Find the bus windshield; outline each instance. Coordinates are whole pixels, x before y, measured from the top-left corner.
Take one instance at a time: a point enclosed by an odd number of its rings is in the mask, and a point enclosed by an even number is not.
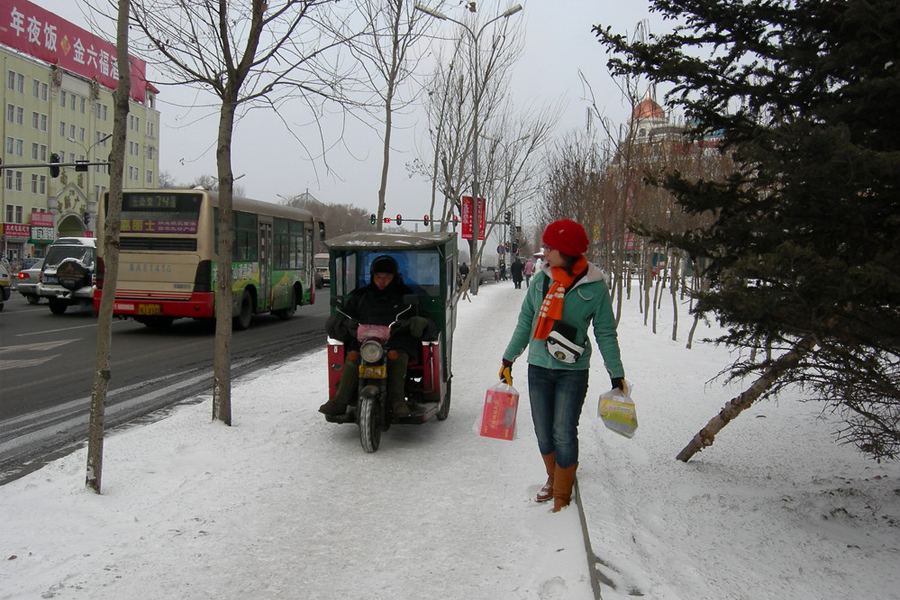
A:
[[[157,192],[124,192],[121,216],[121,231],[136,233],[187,234],[197,234],[202,198],[202,194],[176,194],[159,191]]]

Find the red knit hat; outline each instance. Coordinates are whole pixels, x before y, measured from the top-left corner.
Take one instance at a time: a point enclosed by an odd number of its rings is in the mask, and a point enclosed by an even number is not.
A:
[[[555,249],[568,256],[578,257],[584,254],[588,248],[589,241],[584,229],[581,225],[574,221],[567,219],[556,221],[547,226],[543,235],[542,240],[545,247]]]

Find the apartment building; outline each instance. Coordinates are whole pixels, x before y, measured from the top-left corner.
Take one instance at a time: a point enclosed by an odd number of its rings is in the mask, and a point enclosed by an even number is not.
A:
[[[114,45],[36,5],[23,0],[0,0],[0,56],[3,78],[0,87],[0,105],[4,110],[0,132],[3,145],[0,187],[0,218],[2,222],[0,245],[3,255],[13,261],[28,256],[42,256],[47,245],[60,236],[92,236],[100,199],[110,184],[106,165],[60,167],[58,177],[52,177],[49,165],[55,153],[62,164],[84,161],[90,163],[107,161],[112,145],[114,111],[112,95],[119,78]],[[156,97],[158,92],[145,78],[145,63],[132,57],[130,110],[127,124],[124,187],[154,187],[158,184],[160,134]]]

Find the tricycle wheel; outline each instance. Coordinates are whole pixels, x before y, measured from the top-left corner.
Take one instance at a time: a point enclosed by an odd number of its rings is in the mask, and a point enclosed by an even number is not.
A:
[[[448,418],[450,408],[451,400],[451,382],[447,380],[446,389],[446,393],[443,399],[443,403],[441,407],[436,414],[437,420],[442,421]]]
[[[360,441],[363,448],[366,452],[371,453],[375,452],[379,447],[382,428],[382,416],[381,405],[377,398],[369,396],[361,396],[359,400],[357,420],[360,434]]]

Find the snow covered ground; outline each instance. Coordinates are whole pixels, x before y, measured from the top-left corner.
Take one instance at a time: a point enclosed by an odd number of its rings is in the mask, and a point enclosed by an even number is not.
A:
[[[593,598],[589,569],[597,569],[603,598],[795,600],[900,599],[900,464],[876,464],[831,441],[835,425],[822,417],[818,405],[797,403],[798,393],[751,408],[726,428],[711,447],[684,465],[673,457],[739,388],[709,381],[729,359],[724,349],[671,341],[667,323],[656,336],[644,326],[635,301],[630,302],[619,329],[624,362],[638,408],[640,427],[631,441],[614,435],[596,417],[596,397],[610,385],[597,359],[581,424],[580,493],[594,555],[586,554],[576,506],[554,515],[531,499],[542,482],[542,465],[530,426],[524,363],[513,368],[520,394],[519,440],[508,442],[480,438],[472,431],[487,387],[495,382],[499,359],[511,332],[523,292],[507,282],[484,287],[472,303],[461,303],[454,349],[453,404],[449,420],[390,429],[376,454],[362,452],[355,426],[327,424],[315,410],[326,396],[325,356],[321,351],[234,382],[234,427],[209,422],[210,400],[178,408],[166,419],[112,433],[106,440],[102,497],[84,490],[85,451],[78,451],[0,489],[0,599],[117,599],[516,599]]]

